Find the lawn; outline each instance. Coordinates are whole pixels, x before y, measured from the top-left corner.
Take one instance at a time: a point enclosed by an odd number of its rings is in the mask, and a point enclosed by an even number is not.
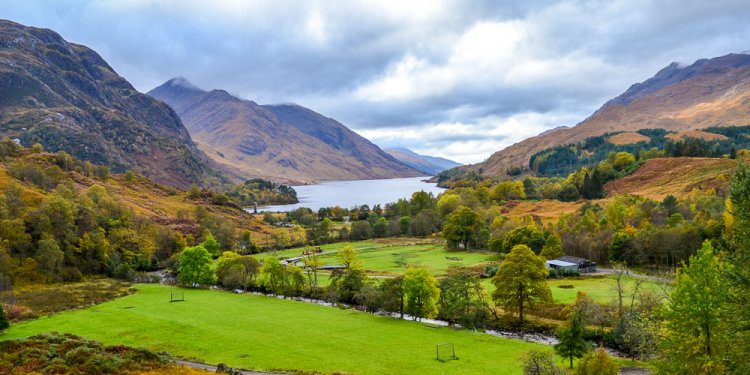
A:
[[[185,290],[185,302],[169,303],[170,287],[150,284],[139,284],[138,293],[86,309],[62,313],[12,326],[1,339],[17,338],[50,331],[69,332],[109,344],[122,344],[168,351],[179,357],[192,358],[214,364],[222,362],[231,366],[264,370],[296,370],[366,374],[410,373],[415,374],[484,374],[488,373],[521,374],[518,357],[531,349],[551,350],[547,346],[515,340],[498,338],[475,332],[432,327],[423,324],[300,302],[253,295],[239,295],[221,291]],[[443,363],[435,360],[435,344],[453,342],[459,359]]]
[[[363,261],[365,270],[372,274],[389,275],[401,275],[410,267],[425,267],[434,275],[439,277],[447,274],[450,268],[480,266],[487,262],[497,261],[497,254],[488,252],[447,251],[442,243],[430,243],[426,244],[408,243],[410,239],[403,239],[402,241],[393,243],[377,242],[351,242],[320,246],[324,252],[336,251],[346,246],[350,246],[358,252],[359,259]],[[275,256],[282,258],[298,257],[302,255],[303,247],[277,252]],[[334,265],[339,263],[335,253],[321,255],[320,259],[324,265]],[[259,256],[261,258],[274,255],[272,252]]]

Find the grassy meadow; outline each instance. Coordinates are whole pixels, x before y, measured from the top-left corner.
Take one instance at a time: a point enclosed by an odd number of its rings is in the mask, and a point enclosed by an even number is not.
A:
[[[410,267],[425,267],[434,275],[438,277],[447,275],[449,269],[459,267],[481,267],[493,261],[497,261],[498,257],[495,253],[483,251],[447,251],[443,242],[419,243],[419,239],[401,238],[396,240],[382,241],[348,242],[320,246],[324,253],[319,257],[323,265],[334,265],[339,264],[336,253],[327,253],[337,251],[346,246],[350,246],[356,251],[366,270],[369,274],[394,276],[402,274]],[[282,258],[300,257],[305,248],[298,248],[268,253],[260,257],[275,256]]]
[[[139,284],[137,293],[89,308],[57,314],[12,326],[0,339],[18,338],[51,331],[68,332],[109,344],[121,344],[146,347],[153,350],[166,350],[179,357],[190,358],[209,363],[225,363],[231,366],[264,370],[291,370],[371,374],[417,373],[448,374],[484,374],[488,373],[521,374],[518,357],[531,349],[552,350],[548,346],[494,337],[484,334],[447,328],[435,328],[424,324],[300,302],[253,295],[239,295],[221,291],[185,290],[185,302],[169,303],[170,288],[162,285]],[[459,359],[443,363],[435,360],[435,344],[453,342]]]

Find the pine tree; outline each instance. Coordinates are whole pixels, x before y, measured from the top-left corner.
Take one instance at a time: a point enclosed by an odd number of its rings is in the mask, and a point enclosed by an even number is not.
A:
[[[582,317],[579,312],[574,312],[567,326],[560,328],[557,333],[559,343],[554,346],[555,352],[564,358],[568,358],[570,362],[570,368],[573,368],[573,358],[582,358],[590,349],[590,343],[586,341],[584,336],[585,332],[585,327]]]

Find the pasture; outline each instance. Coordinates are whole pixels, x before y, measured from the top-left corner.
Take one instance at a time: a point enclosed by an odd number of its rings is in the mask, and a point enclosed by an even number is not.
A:
[[[434,327],[424,324],[311,304],[262,296],[185,288],[185,302],[169,303],[170,288],[162,285],[139,284],[137,293],[89,308],[57,314],[13,326],[0,339],[18,338],[51,331],[68,332],[109,344],[122,344],[168,351],[178,357],[189,358],[213,364],[224,363],[234,367],[263,370],[286,370],[378,374],[408,373],[481,374],[491,373],[520,374],[519,356],[532,349],[552,350],[547,346],[491,336],[470,331]],[[454,342],[459,359],[443,363],[435,359],[435,344]]]

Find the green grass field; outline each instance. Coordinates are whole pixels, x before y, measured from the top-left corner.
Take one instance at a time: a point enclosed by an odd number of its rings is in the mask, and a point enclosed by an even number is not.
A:
[[[573,304],[576,299],[578,291],[583,291],[596,302],[604,304],[614,302],[616,297],[615,284],[613,277],[609,276],[587,276],[583,277],[558,279],[549,279],[548,284],[551,290],[554,303],[561,304]],[[656,293],[658,296],[661,292],[657,283],[653,281],[645,281],[641,286],[641,290],[647,290]],[[626,292],[624,296],[629,304],[635,280],[632,278],[625,278]],[[496,289],[490,279],[483,279],[482,284],[490,294]],[[574,288],[560,288],[559,285],[572,285]]]
[[[69,332],[106,343],[142,346],[155,350],[166,350],[179,357],[193,358],[213,364],[226,362],[229,366],[265,370],[296,370],[366,374],[520,374],[519,356],[531,349],[552,350],[548,346],[494,337],[484,334],[446,328],[434,328],[423,324],[300,302],[250,295],[239,295],[226,292],[203,290],[185,290],[185,302],[169,303],[170,288],[161,285],[137,284],[138,293],[86,309],[62,313],[12,326],[0,339],[18,338],[49,331]],[[453,342],[460,359],[443,363],[435,360],[435,344]]]
[[[321,250],[325,252],[337,251],[346,246],[351,246],[359,254],[359,259],[363,261],[365,270],[372,274],[393,275],[403,274],[410,267],[425,267],[434,275],[439,277],[447,274],[450,268],[459,267],[468,267],[481,265],[485,263],[497,260],[497,255],[489,252],[478,252],[446,251],[444,244],[411,244],[372,242],[348,242],[321,246]],[[276,256],[280,258],[288,258],[301,256],[304,249],[298,248],[272,253],[263,254],[260,258],[264,258],[268,256]],[[333,265],[338,264],[336,253],[320,255],[320,259],[324,265]],[[407,238],[402,242],[409,242]]]

